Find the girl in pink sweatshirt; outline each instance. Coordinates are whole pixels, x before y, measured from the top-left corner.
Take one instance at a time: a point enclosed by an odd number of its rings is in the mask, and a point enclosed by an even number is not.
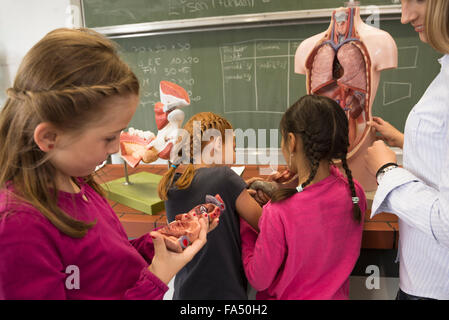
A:
[[[242,220],[241,226],[242,246],[242,256],[246,275],[250,283],[258,292],[257,299],[349,299],[349,278],[360,252],[363,225],[363,214],[366,209],[366,198],[360,185],[353,179],[346,160],[348,145],[348,121],[342,108],[334,101],[326,97],[309,95],[303,97],[286,111],[282,118],[280,126],[282,137],[281,149],[288,164],[288,170],[298,178],[288,185],[278,189],[264,208],[258,225],[260,232],[258,233]],[[346,177],[341,173],[333,163],[340,164],[344,170]]]
[[[119,149],[119,137],[132,118],[139,102],[139,82],[131,70],[118,56],[113,43],[92,30],[57,29],[49,33],[28,52],[19,68],[13,87],[7,90],[8,98],[0,113],[0,299],[161,299],[168,289],[167,283],[199,251],[206,241],[207,223],[200,218],[201,229],[200,238],[179,255],[168,251],[159,233],[147,234],[137,239],[129,241],[116,215],[103,196],[103,191],[93,178],[95,168]],[[216,219],[209,227],[216,226]]]

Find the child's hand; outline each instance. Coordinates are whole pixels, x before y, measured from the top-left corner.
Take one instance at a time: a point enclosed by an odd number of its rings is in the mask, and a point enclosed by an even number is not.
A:
[[[296,175],[288,170],[284,170],[283,172],[275,172],[268,177],[268,181],[273,181],[277,183],[284,183],[289,181]]]
[[[166,284],[192,259],[207,242],[207,233],[217,227],[219,218],[215,218],[209,225],[207,217],[199,219],[199,221],[201,228],[198,238],[181,253],[175,253],[167,250],[163,236],[157,232],[152,232],[150,233],[153,239],[153,243],[155,252],[152,262],[149,268],[150,271]]]
[[[248,193],[253,197],[260,206],[264,206],[267,202],[271,200],[271,198],[266,194],[263,191],[259,190],[248,189]]]

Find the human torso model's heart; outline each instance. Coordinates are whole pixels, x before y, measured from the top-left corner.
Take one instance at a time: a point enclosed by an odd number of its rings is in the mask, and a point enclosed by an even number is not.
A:
[[[306,65],[309,72],[307,79],[307,88],[310,93],[327,96],[337,101],[347,114],[349,122],[349,145],[348,156],[358,146],[369,129],[366,124],[370,114],[369,102],[371,97],[370,75],[371,63],[368,52],[353,24],[354,13],[353,9],[333,13],[333,23],[328,31],[307,58]]]
[[[201,228],[199,220],[205,218],[203,214],[207,214],[207,218],[210,222],[214,219],[220,216],[220,215],[225,209],[224,203],[218,194],[214,197],[209,195],[206,196],[206,204],[201,204],[196,206],[187,213],[179,214],[175,216],[175,220],[157,231],[164,236],[164,238],[167,249],[176,252],[181,252],[189,245],[198,238]]]

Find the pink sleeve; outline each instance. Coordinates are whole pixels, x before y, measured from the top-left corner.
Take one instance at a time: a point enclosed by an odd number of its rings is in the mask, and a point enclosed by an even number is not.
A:
[[[147,265],[141,272],[139,279],[136,283],[135,286],[126,291],[125,295],[125,299],[136,300],[144,299],[161,300],[168,289],[168,286],[159,279],[159,278],[149,271]],[[150,265],[154,255],[154,247],[151,236],[148,233],[140,237],[129,241],[146,261]]]
[[[146,233],[146,234],[138,238],[131,240],[130,241],[131,245],[135,248],[146,261],[149,265],[151,262],[154,256],[154,246],[152,240],[152,239],[149,233]]]
[[[66,299],[64,284],[67,275],[64,272],[64,268],[56,250],[53,237],[55,228],[41,220],[41,218],[31,214],[14,214],[7,217],[0,218],[0,300],[7,299],[54,299],[61,300]]]
[[[242,257],[245,273],[249,282],[256,290],[261,291],[267,289],[273,282],[278,272],[285,257],[286,248],[283,224],[279,216],[273,212],[272,208],[269,204],[264,207],[262,216],[259,221],[259,226],[260,232],[258,236],[255,230],[244,220],[240,218],[240,229],[242,245]]]
[[[152,273],[148,269],[146,266],[141,272],[139,279],[133,287],[129,289],[125,292],[124,299],[131,300],[162,300],[165,293],[168,289],[168,286]]]

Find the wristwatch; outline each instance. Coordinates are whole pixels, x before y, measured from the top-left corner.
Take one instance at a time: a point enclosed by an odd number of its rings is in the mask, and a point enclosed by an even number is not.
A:
[[[387,172],[395,169],[399,167],[398,166],[396,163],[388,163],[384,165],[377,171],[376,176],[377,184],[379,184],[384,176]]]

